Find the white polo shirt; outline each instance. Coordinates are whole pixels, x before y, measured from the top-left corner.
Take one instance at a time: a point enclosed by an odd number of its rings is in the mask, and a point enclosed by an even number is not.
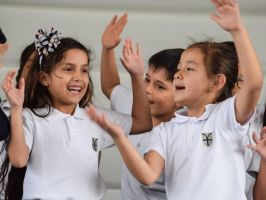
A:
[[[245,189],[245,174],[244,155],[246,146],[245,139],[249,126],[249,122],[242,126],[235,120],[235,108],[234,110],[235,96],[217,104],[207,105],[205,113],[198,118],[185,116],[177,113],[175,118],[169,122],[163,123],[154,129],[147,152],[153,150],[159,153],[165,161],[165,183],[167,196],[169,200],[246,200]]]
[[[28,109],[23,110],[23,118],[24,130],[26,142],[30,150],[30,156],[25,177],[23,189],[23,199],[66,199],[97,200],[103,198],[105,191],[105,185],[98,169],[98,157],[101,150],[113,145],[113,140],[109,135],[86,115],[85,110],[77,106],[73,115],[63,113],[53,108],[51,114],[45,118],[39,117],[34,114]],[[130,132],[132,121],[130,116],[117,113],[97,108],[97,111],[104,112],[108,119],[122,127],[127,134]],[[46,109],[38,109],[37,113],[46,113]]]
[[[135,178],[130,172],[127,168],[123,161],[122,163],[121,182],[121,196],[122,200],[167,200],[164,182],[164,171],[161,175],[156,181],[155,183],[149,186],[146,186],[142,184],[137,180]],[[126,88],[121,85],[117,85],[113,90],[111,94],[111,108],[116,111],[128,114],[130,114],[132,109],[133,97],[132,91]],[[135,135],[131,135],[128,137],[130,141],[140,154],[140,155],[144,156],[145,151],[149,143],[151,136],[151,132],[144,133]]]

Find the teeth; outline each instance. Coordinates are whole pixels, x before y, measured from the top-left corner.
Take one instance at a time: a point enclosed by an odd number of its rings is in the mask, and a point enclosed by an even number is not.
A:
[[[72,86],[68,87],[68,90],[70,90],[70,92],[74,94],[79,94],[77,93],[81,92],[81,90],[82,88],[78,86]]]

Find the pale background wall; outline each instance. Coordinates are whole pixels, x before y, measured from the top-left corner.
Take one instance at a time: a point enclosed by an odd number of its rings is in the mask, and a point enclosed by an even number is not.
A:
[[[61,32],[63,36],[71,36],[79,40],[90,47],[94,52],[94,60],[92,64],[92,76],[94,81],[95,91],[95,97],[94,102],[100,106],[109,107],[108,101],[101,93],[99,81],[100,58],[101,48],[101,34],[105,26],[110,20],[114,14],[121,14],[126,11],[129,15],[128,24],[121,38],[129,37],[141,44],[144,59],[146,63],[148,59],[153,53],[166,48],[185,47],[191,42],[190,37],[197,40],[204,39],[208,37],[214,38],[218,41],[231,40],[229,34],[225,32],[209,18],[212,8],[211,3],[207,1],[192,0],[188,2],[184,0],[170,0],[162,1],[140,0],[112,1],[104,0],[100,1],[92,0],[77,0],[73,1],[67,0],[48,1],[26,0],[0,0],[0,26],[4,31],[8,39],[10,46],[9,50],[4,58],[5,67],[0,70],[0,82],[5,74],[10,68],[16,68],[18,65],[18,59],[21,52],[26,45],[33,41],[34,35],[36,31],[39,27],[46,27],[53,26]],[[241,7],[244,11],[244,19],[261,61],[264,71],[266,66],[266,2],[262,0],[240,0]],[[101,164],[101,170],[109,189],[105,199],[119,199],[118,195],[120,186],[120,158],[115,147],[103,152],[103,158]],[[128,75],[119,62],[119,69],[121,73],[122,82],[130,88],[130,80]],[[117,60],[121,54],[121,44],[117,49]]]

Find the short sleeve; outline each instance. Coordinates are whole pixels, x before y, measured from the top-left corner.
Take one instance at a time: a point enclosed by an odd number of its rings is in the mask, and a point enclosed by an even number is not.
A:
[[[226,128],[227,127],[235,133],[236,133],[239,135],[243,136],[247,135],[247,133],[249,126],[255,115],[255,111],[248,121],[245,124],[241,125],[238,121],[237,123],[236,117],[235,102],[236,98],[235,97],[237,96],[235,96],[228,99],[221,103],[222,104],[220,108],[219,114],[220,118],[223,123],[221,125],[225,124]]]
[[[145,153],[149,152],[149,151],[153,150],[160,154],[165,161],[166,156],[165,145],[165,138],[167,134],[164,134],[163,127],[164,122],[162,124],[156,127],[151,131],[151,135],[149,143],[145,151]]]
[[[132,109],[133,99],[133,97],[132,90],[128,89],[121,85],[117,85],[117,86],[113,88],[110,99],[111,103],[111,109],[116,111],[119,112],[126,114],[130,114]]]

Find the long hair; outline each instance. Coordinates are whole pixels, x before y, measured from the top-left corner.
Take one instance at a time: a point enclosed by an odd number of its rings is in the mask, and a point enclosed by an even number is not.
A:
[[[59,46],[51,53],[47,56],[43,56],[40,65],[39,59],[39,55],[35,55],[32,65],[32,67],[29,73],[30,75],[25,82],[25,95],[24,106],[30,109],[35,114],[41,117],[45,117],[49,115],[52,107],[51,102],[52,98],[48,90],[44,85],[40,83],[39,78],[39,72],[42,71],[48,74],[52,72],[54,66],[58,63],[63,59],[66,52],[71,49],[77,49],[81,50],[87,54],[89,64],[90,60],[90,51],[83,45],[79,42],[74,39],[70,38],[63,38],[60,42]],[[79,107],[85,107],[91,100],[93,92],[93,85],[91,79],[89,75],[89,84],[84,96],[79,103]],[[44,108],[48,106],[48,112],[44,115],[40,115],[33,109]]]

